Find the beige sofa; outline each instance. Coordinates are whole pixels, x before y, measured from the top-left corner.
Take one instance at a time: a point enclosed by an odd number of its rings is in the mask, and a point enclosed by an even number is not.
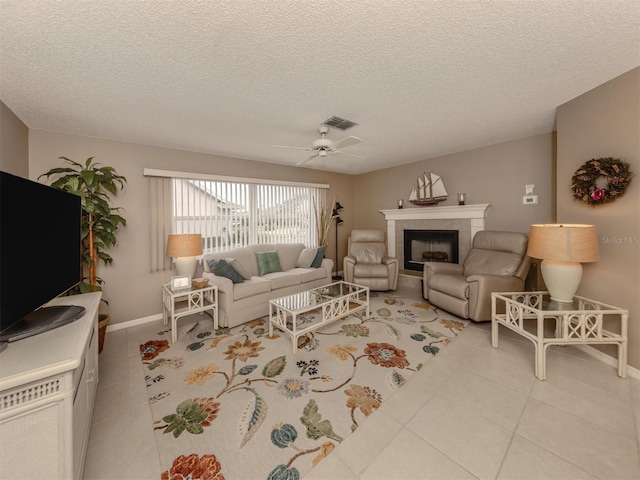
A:
[[[269,300],[285,296],[332,283],[333,260],[323,257],[319,268],[310,268],[295,267],[303,250],[308,251],[302,243],[295,244],[267,244],[253,245],[205,255],[203,264],[204,268],[203,277],[209,279],[209,283],[218,287],[218,306],[220,325],[226,327],[232,327],[269,314]],[[211,272],[210,263],[212,259],[232,259],[240,264],[247,278],[240,283],[235,283],[230,279]],[[260,276],[256,253],[261,252],[273,252],[274,250],[277,254],[282,271],[271,272]]]
[[[476,321],[491,321],[491,292],[523,292],[531,261],[526,254],[528,239],[526,234],[514,232],[480,231],[474,236],[472,248],[462,265],[438,262],[425,262],[423,273],[423,296],[432,304],[458,316]]]

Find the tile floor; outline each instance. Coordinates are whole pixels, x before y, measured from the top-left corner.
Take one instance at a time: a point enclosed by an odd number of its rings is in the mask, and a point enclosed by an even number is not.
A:
[[[472,324],[451,344],[445,348],[336,449],[332,454],[306,476],[305,480],[368,479],[607,479],[640,479],[640,380],[618,378],[615,369],[574,347],[553,347],[548,354],[547,381],[537,381],[533,374],[533,344],[501,327],[499,350],[490,345],[490,323]],[[84,479],[159,479],[161,471],[138,351],[138,340],[146,330],[157,331],[159,322],[108,333],[100,360],[100,379],[84,473]],[[418,291],[403,289],[400,294],[421,298]]]

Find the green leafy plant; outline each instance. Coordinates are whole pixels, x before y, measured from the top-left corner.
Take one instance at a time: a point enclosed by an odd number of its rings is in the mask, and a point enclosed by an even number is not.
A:
[[[58,157],[70,166],[54,168],[38,177],[56,178],[50,186],[81,196],[82,201],[81,265],[79,267],[80,282],[72,293],[84,293],[101,290],[103,280],[97,276],[97,269],[100,259],[105,265],[113,263],[113,258],[105,251],[116,244],[116,235],[120,228],[126,226],[126,219],[120,215],[121,207],[110,207],[111,196],[117,196],[118,192],[123,189],[127,178],[116,173],[114,168],[102,165],[94,161],[94,157],[90,157],[82,164],[65,157]]]

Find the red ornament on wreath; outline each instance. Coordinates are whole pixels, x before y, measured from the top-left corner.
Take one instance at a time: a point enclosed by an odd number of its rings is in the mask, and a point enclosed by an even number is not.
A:
[[[613,202],[624,195],[628,186],[635,175],[631,172],[629,163],[609,157],[589,160],[578,169],[573,176],[571,186],[574,198],[575,199],[592,206]]]

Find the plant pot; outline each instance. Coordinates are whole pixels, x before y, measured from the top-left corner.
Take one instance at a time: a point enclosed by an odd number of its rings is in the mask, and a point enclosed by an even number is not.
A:
[[[98,316],[99,324],[98,322],[99,334],[99,353],[101,353],[103,349],[107,326],[109,325],[110,321],[110,314],[99,314]]]

